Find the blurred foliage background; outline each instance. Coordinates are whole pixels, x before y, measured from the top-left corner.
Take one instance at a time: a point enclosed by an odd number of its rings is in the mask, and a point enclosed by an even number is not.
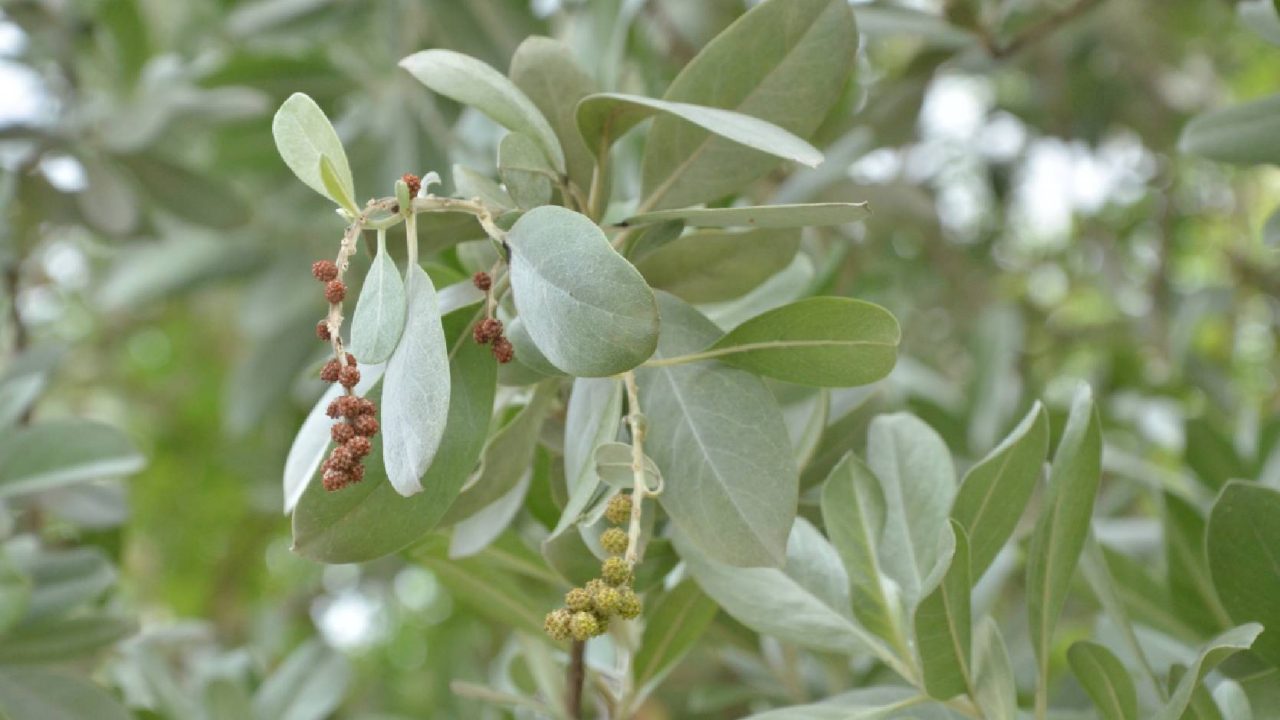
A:
[[[74,596],[120,624],[69,664],[159,717],[239,717],[251,687],[257,717],[283,717],[289,696],[310,698],[292,717],[442,717],[481,717],[481,709],[449,693],[450,678],[485,683],[507,645],[482,587],[448,582],[409,557],[326,568],[291,554],[279,480],[285,452],[302,417],[322,388],[312,372],[324,354],[311,335],[321,312],[308,271],[312,259],[332,255],[340,230],[324,200],[293,180],[271,144],[270,113],[293,91],[307,92],[335,119],[360,187],[387,194],[401,173],[492,165],[498,135],[488,120],[428,95],[395,62],[426,47],[457,48],[504,70],[519,41],[536,33],[563,38],[603,88],[658,95],[685,61],[749,5],[741,0],[383,0],[5,0],[0,6],[0,259],[4,274],[0,415],[7,421],[91,418],[124,430],[147,461],[137,474],[21,494],[0,492],[0,532],[13,565],[34,553],[79,553],[107,578]],[[878,409],[909,407],[940,430],[958,456],[972,458],[996,442],[1035,396],[1048,399],[1057,425],[1074,379],[1087,379],[1100,397],[1107,437],[1100,537],[1136,560],[1161,546],[1160,511],[1143,487],[1206,501],[1229,476],[1280,485],[1280,301],[1280,175],[1273,166],[1227,166],[1178,152],[1179,132],[1192,115],[1276,91],[1279,24],[1267,1],[905,0],[854,5],[863,39],[854,80],[817,139],[829,158],[821,168],[761,182],[775,200],[869,200],[874,214],[864,225],[817,233],[783,275],[806,286],[876,301],[891,309],[904,326],[903,356],[892,378],[868,390],[836,392],[820,455],[828,469]],[[788,695],[782,679],[754,675],[740,655],[758,652],[725,616],[649,709],[647,717],[733,717],[751,704],[734,679],[766,697]],[[35,378],[39,398],[22,401],[15,378]]]

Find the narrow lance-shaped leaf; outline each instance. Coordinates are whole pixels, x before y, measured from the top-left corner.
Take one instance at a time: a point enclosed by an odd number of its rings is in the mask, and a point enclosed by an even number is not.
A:
[[[1245,164],[1280,163],[1280,94],[1268,97],[1200,115],[1194,118],[1184,127],[1179,142],[1179,149],[1185,153],[1199,155],[1223,162]]]
[[[799,227],[839,225],[862,220],[870,214],[867,203],[816,203],[812,204],[789,204],[743,207],[711,208],[685,208],[647,212],[627,218],[619,224],[626,226],[644,225],[672,221],[680,221],[687,226],[724,228],[731,227],[766,228],[795,228]]]
[[[415,265],[409,268],[406,289],[408,306],[403,336],[387,364],[381,411],[384,440],[384,461],[389,482],[402,495],[408,496],[422,491],[420,479],[432,462],[444,433],[450,398],[449,354],[441,321],[440,310],[434,286],[424,270]]]
[[[970,540],[971,576],[975,583],[986,570],[1010,537],[1023,513],[1039,479],[1049,445],[1048,415],[1038,401],[1014,430],[995,448],[965,474],[950,513],[965,529]]]
[[[355,194],[351,171],[341,142],[325,114],[311,98],[301,93],[295,93],[282,104],[273,119],[272,130],[278,152],[286,164],[303,183],[339,204],[343,204],[343,198],[354,198]],[[326,157],[332,162],[334,178],[344,194],[336,197],[330,193],[321,174],[321,157]]]
[[[1206,633],[1220,632],[1233,624],[1217,595],[1211,574],[1206,549],[1207,521],[1199,509],[1180,497],[1166,491],[1163,498],[1162,519],[1167,575],[1174,609],[1183,620]]]
[[[125,476],[138,471],[145,465],[145,460],[128,436],[115,428],[95,421],[70,419],[45,422],[0,435],[0,498],[26,493],[41,491],[96,479]]]
[[[1207,549],[1210,569],[1217,594],[1230,617],[1236,622],[1259,622],[1267,629],[1257,641],[1254,651],[1273,665],[1280,665],[1280,571],[1280,491],[1251,482],[1233,481],[1226,485],[1211,511],[1207,533]]]
[[[0,715],[9,718],[39,718],[53,720],[128,720],[133,717],[115,698],[92,682],[63,672],[33,667],[0,667]]]
[[[365,277],[352,319],[350,350],[361,363],[372,364],[385,362],[390,358],[400,339],[404,328],[406,312],[406,293],[403,279],[385,247],[385,232],[379,232],[378,237],[377,253]]]
[[[649,421],[645,449],[669,481],[658,500],[688,539],[712,559],[739,565],[776,565],[784,559],[787,536],[796,514],[798,479],[787,434],[776,400],[757,376],[714,364],[642,368],[637,374],[641,406]],[[657,354],[660,359],[683,354],[704,346],[719,333],[714,325],[690,306],[669,295],[659,294],[663,331]]]
[[[1073,672],[1096,706],[1103,720],[1137,720],[1137,693],[1131,677],[1120,660],[1105,647],[1091,641],[1078,641],[1071,646],[1068,653],[1068,659]]]
[[[922,600],[916,611],[914,622],[916,639],[926,691],[931,696],[942,701],[970,691],[972,687],[971,660],[972,636],[970,610],[970,579],[968,542],[962,525],[950,519],[950,530],[954,535],[955,549],[949,566],[937,588]]]
[[[795,161],[812,167],[822,162],[822,153],[800,137],[770,122],[730,110],[683,102],[675,102],[619,93],[599,93],[584,98],[578,105],[578,123],[589,148],[596,154],[606,153],[613,141],[644,119],[659,113],[687,122],[727,140],[778,157]]]
[[[1205,676],[1225,660],[1236,653],[1250,648],[1263,630],[1262,626],[1257,623],[1247,623],[1224,632],[1210,640],[1200,648],[1194,661],[1181,678],[1174,689],[1169,700],[1158,712],[1151,716],[1150,720],[1180,720],[1191,701],[1193,694]]]
[[[1083,384],[1076,393],[1065,428],[1054,458],[1044,507],[1032,537],[1028,553],[1027,588],[1029,618],[1032,646],[1039,663],[1040,678],[1043,683],[1047,672],[1052,634],[1065,601],[1070,582],[1090,528],[1090,519],[1100,478],[1102,445],[1100,423],[1091,390]]]
[[[513,296],[520,316],[533,341],[551,363],[571,375],[582,377],[610,376],[634,368],[652,355],[658,341],[658,313],[653,294],[638,271],[613,249],[603,232],[586,216],[557,206],[543,206],[525,213],[511,229],[507,237],[511,248],[510,273]]]
[[[767,311],[739,325],[695,357],[710,358],[765,376],[806,385],[844,387],[868,384],[886,376],[895,364],[900,331],[897,321],[887,310],[875,304],[847,298],[817,296]]]
[[[1005,642],[994,619],[987,615],[979,624],[973,640],[974,684],[974,699],[988,720],[1016,720],[1018,713],[1017,691],[1012,665]]]
[[[507,78],[484,62],[452,50],[434,49],[421,51],[402,59],[399,65],[410,73],[426,87],[457,102],[474,107],[507,129],[527,135],[537,142],[551,164],[557,171],[564,172],[565,158],[556,135],[547,120],[529,98]]]

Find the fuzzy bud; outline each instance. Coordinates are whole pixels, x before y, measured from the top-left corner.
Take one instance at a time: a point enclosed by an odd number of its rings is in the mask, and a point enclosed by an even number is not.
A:
[[[334,359],[330,359],[322,368],[320,373],[320,377],[324,382],[333,383],[338,381],[342,369],[338,360]]]
[[[634,619],[640,615],[642,611],[642,604],[636,593],[630,588],[623,588],[618,591],[620,595],[619,603],[617,607],[616,614],[625,619],[629,620]]]
[[[351,483],[357,483],[363,481],[365,473],[365,466],[358,464],[351,469],[350,473]]]
[[[473,275],[473,283],[476,288],[483,292],[488,292],[492,286],[492,278],[487,272],[479,271]]]
[[[493,341],[491,350],[494,357],[501,364],[509,363],[514,357],[514,348],[508,339],[504,337],[499,337]]]
[[[327,283],[335,280],[338,276],[338,269],[335,263],[329,260],[321,260],[313,263],[312,268],[312,274],[319,281]]]
[[[327,283],[325,289],[325,296],[328,301],[333,304],[341,303],[345,297],[346,287],[342,281],[335,279]]]
[[[348,388],[354,387],[360,381],[360,371],[353,365],[348,365],[339,371],[338,380],[343,387]]]
[[[343,445],[356,436],[354,428],[348,422],[340,422],[333,425],[331,429],[331,437],[334,443],[339,445]]]
[[[316,334],[319,339],[326,342],[331,340],[331,335],[328,323],[326,320],[322,320],[316,324]]]
[[[598,618],[593,614],[589,612],[574,612],[570,621],[570,632],[573,639],[580,641],[584,641],[603,632],[602,624]]]
[[[486,318],[477,324],[474,329],[473,334],[475,341],[480,344],[487,344],[501,337],[503,332],[503,323],[495,318]]]
[[[366,398],[356,398],[353,411],[355,415],[376,415],[376,406],[373,401]]]
[[[342,405],[341,403],[342,397],[336,398],[326,407],[326,415],[331,418],[338,418],[342,416],[342,410],[341,412]]]
[[[571,638],[571,622],[573,615],[570,611],[562,608],[548,613],[544,621],[544,630],[554,641],[565,641]]]
[[[349,472],[356,464],[356,460],[350,451],[343,445],[334,448],[329,458],[329,467],[334,470],[345,472]]]
[[[353,426],[358,435],[366,437],[370,437],[378,433],[380,428],[378,420],[370,415],[362,415],[354,419]]]
[[[348,440],[343,446],[352,456],[358,460],[367,456],[371,451],[372,447],[369,439],[362,436],[355,436]]]
[[[590,610],[593,604],[592,595],[586,590],[582,588],[573,588],[565,594],[565,605],[570,611],[577,612]]]
[[[351,418],[358,414],[359,398],[349,395],[343,395],[336,399],[331,407],[336,406],[337,416]]]
[[[410,197],[416,197],[421,189],[421,181],[419,177],[411,173],[407,173],[402,176],[401,180],[405,183],[408,188]]]
[[[629,542],[627,534],[624,530],[615,527],[608,529],[601,534],[599,539],[602,546],[606,552],[612,555],[622,555],[626,550]]]
[[[616,525],[620,525],[626,523],[630,518],[632,510],[632,501],[629,495],[620,493],[611,498],[608,504],[605,512],[605,516],[608,521]]]
[[[325,490],[331,492],[344,488],[352,482],[353,478],[349,473],[332,469],[327,469],[323,475],[322,482]]]
[[[592,596],[592,601],[594,609],[600,616],[608,616],[616,614],[621,605],[622,599],[622,594],[618,588],[605,586]]]
[[[633,576],[631,565],[622,558],[616,557],[610,557],[604,561],[602,565],[601,574],[602,579],[608,584],[616,587],[619,586],[628,585],[632,582]]]

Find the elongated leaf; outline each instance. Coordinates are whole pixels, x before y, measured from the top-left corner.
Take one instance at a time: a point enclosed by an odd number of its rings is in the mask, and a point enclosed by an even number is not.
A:
[[[407,310],[405,285],[395,263],[385,249],[385,242],[380,238],[378,253],[365,277],[352,319],[350,350],[361,363],[372,364],[387,362],[396,348],[403,332]]]
[[[22,619],[26,622],[39,621],[66,615],[106,592],[117,580],[116,571],[104,553],[96,548],[83,547],[69,550],[40,552],[24,560],[23,567],[31,583],[28,608]]]
[[[817,703],[789,706],[751,715],[743,720],[876,720],[893,717],[916,717],[910,711],[924,711],[924,706],[920,702],[920,696],[913,689],[883,686],[860,689],[829,698]],[[931,719],[938,716],[930,714],[918,716]]]
[[[20,620],[27,612],[31,595],[31,580],[8,556],[4,550],[0,547],[0,636]]]
[[[320,174],[320,157],[327,157],[332,164],[338,181],[348,198],[356,197],[351,171],[341,142],[325,114],[311,98],[301,93],[294,93],[282,104],[273,119],[272,130],[278,152],[285,163],[304,184],[338,204],[343,204],[342,198],[330,195]]]
[[[261,685],[251,701],[255,719],[276,718],[283,720],[322,720],[330,715],[340,704],[351,678],[350,665],[342,655],[313,640],[298,647],[284,661]]]
[[[1047,413],[1037,401],[1018,426],[995,448],[965,474],[950,513],[965,529],[970,540],[971,576],[976,583],[1011,536],[1036,486],[1049,446],[1049,426]]]
[[[399,64],[430,90],[462,104],[472,106],[511,131],[523,133],[536,141],[554,168],[563,173],[565,166],[564,154],[550,124],[530,99],[506,77],[482,61],[451,50],[434,49],[421,51],[402,59]]]
[[[463,307],[446,316],[445,323],[451,344],[450,378],[453,385],[444,434],[439,449],[423,480],[424,492],[407,499],[398,494],[378,469],[381,443],[375,435],[375,452],[365,461],[369,471],[365,481],[334,493],[325,492],[318,482],[305,487],[293,516],[294,550],[307,557],[329,563],[362,562],[397,551],[419,539],[436,525],[475,468],[488,432],[495,391],[496,365],[487,347],[472,342],[470,331],[471,322],[477,315],[476,307]]]
[[[1073,672],[1093,701],[1103,720],[1137,720],[1137,696],[1135,687],[1128,672],[1118,658],[1103,646],[1089,641],[1078,641],[1071,646],[1068,652],[1068,659]]]
[[[146,462],[127,435],[112,427],[95,421],[70,419],[46,422],[5,433],[0,438],[0,498],[56,488],[97,479],[126,476],[140,470]]]
[[[652,287],[668,291],[691,303],[719,302],[739,297],[751,291],[771,276],[785,269],[796,255],[800,240],[800,232],[793,230],[758,230],[745,232],[711,231],[696,232],[674,239],[640,258],[635,266]]]
[[[1069,584],[1090,529],[1090,519],[1100,478],[1102,444],[1100,422],[1090,389],[1083,384],[1076,393],[1066,425],[1054,457],[1044,508],[1035,528],[1028,551],[1027,590],[1032,647],[1040,664],[1042,681],[1047,668],[1052,634],[1065,601]]]
[[[662,98],[666,101],[696,103],[736,111],[774,124],[802,138],[813,132],[840,96],[851,71],[858,38],[851,10],[845,0],[767,0],[750,11],[713,39],[679,74]],[[778,162],[773,156],[746,148],[677,117],[661,116],[655,121],[646,143],[642,166],[643,183],[641,211],[692,205],[730,194],[765,173]]]
[[[747,207],[711,208],[684,208],[649,212],[627,218],[620,224],[631,226],[673,221],[680,221],[691,227],[705,227],[794,228],[812,226],[838,225],[862,220],[870,214],[867,203],[816,203],[812,204],[790,204]]]
[[[675,536],[677,549],[698,585],[728,613],[751,629],[809,648],[847,654],[883,647],[879,640],[862,628],[850,614],[847,579],[834,548],[806,520],[798,519],[791,533],[784,568],[743,568],[718,562],[708,557],[681,532]]]
[[[558,40],[537,36],[524,39],[512,56],[509,75],[513,83],[525,93],[548,121],[555,133],[565,154],[568,174],[572,182],[585,189],[590,186],[595,161],[583,140],[576,123],[576,107],[582,98],[596,91],[596,83],[575,61],[569,46]]]
[[[165,210],[180,218],[209,228],[227,229],[241,226],[250,219],[250,207],[230,185],[211,179],[208,175],[153,155],[134,155],[124,158],[125,164],[145,191]]]
[[[359,212],[354,200],[347,191],[342,179],[332,160],[326,155],[321,155],[319,159],[319,175],[327,195],[353,215]]]
[[[489,547],[507,528],[523,506],[533,478],[533,469],[527,469],[517,477],[516,482],[502,495],[488,504],[481,507],[456,523],[450,538],[449,557],[454,559],[472,556]],[[463,501],[469,500],[465,492],[458,500]]]
[[[21,625],[6,634],[0,646],[0,665],[15,664],[36,664],[59,663],[80,658],[103,649],[136,631],[136,625],[131,621],[104,615],[79,615],[52,623]]]
[[[557,393],[556,384],[549,382],[538,386],[529,402],[505,425],[489,439],[481,455],[481,465],[441,520],[446,525],[461,521],[502,498],[518,484],[531,465],[540,431]]]
[[[37,346],[11,358],[0,378],[0,428],[7,428],[24,415],[44,390],[51,373],[62,357],[63,351],[55,346]]]
[[[552,180],[556,175],[534,140],[520,133],[508,133],[500,142],[498,160],[499,172],[508,191],[519,208],[526,209],[548,204],[552,196]]]
[[[1005,642],[994,619],[987,615],[979,624],[973,640],[975,700],[988,720],[1016,720],[1018,713],[1017,691],[1013,669]]]
[[[1224,162],[1243,164],[1280,163],[1280,94],[1267,97],[1194,117],[1184,128],[1179,143],[1179,149],[1183,152],[1198,155]]]
[[[906,645],[901,639],[901,609],[896,607],[885,589],[879,564],[880,542],[887,514],[886,503],[880,482],[864,464],[850,453],[845,455],[827,477],[822,491],[821,508],[824,525],[832,543],[839,553],[850,581],[854,613],[869,629],[898,646]]]
[[[38,668],[0,667],[0,716],[17,720],[130,720],[133,716],[107,692],[89,681],[60,672]]]
[[[1255,716],[1248,696],[1240,683],[1232,680],[1225,680],[1217,685],[1214,689],[1212,695],[1214,701],[1221,710],[1223,720],[1254,720]],[[1279,39],[1276,44],[1280,44]]]
[[[515,202],[506,191],[499,184],[483,174],[464,166],[454,164],[453,169],[453,181],[458,195],[468,198],[478,198],[489,206],[497,208],[515,208]],[[463,215],[471,224],[475,224],[473,216]],[[476,236],[483,237],[483,232]],[[433,213],[428,215],[438,215]]]
[[[712,345],[705,354],[733,366],[778,379],[807,385],[844,387],[868,384],[886,376],[895,363],[900,331],[897,321],[888,311],[877,305],[847,298],[820,297],[803,300],[765,312],[738,326]]]
[[[907,608],[913,608],[928,591],[929,577],[944,559],[938,540],[940,528],[945,526],[956,484],[951,456],[944,442],[932,428],[914,416],[900,413],[878,416],[871,423],[868,440],[868,465],[880,482],[886,502],[887,515],[880,545],[880,562],[884,572],[898,584]]]
[[[596,448],[617,438],[622,412],[622,382],[616,378],[580,378],[575,380],[566,415],[564,455],[565,474],[568,485],[568,500],[557,524],[552,533],[552,538],[579,519],[598,489],[600,479],[597,471]]]
[[[580,377],[597,377],[617,374],[635,367],[652,355],[658,340],[658,313],[653,294],[638,271],[614,250],[601,230],[585,216],[557,206],[543,206],[527,212],[514,224],[507,238],[511,247],[510,273],[513,295],[520,316],[533,341],[551,363],[567,373]]]
[[[1280,587],[1280,493],[1274,489],[1243,481],[1231,481],[1225,488],[1215,503],[1209,519],[1207,534],[1208,562],[1217,594],[1231,619],[1240,623],[1255,621],[1262,623],[1266,630],[1255,644],[1254,651],[1273,665],[1280,666]]]
[[[634,473],[632,467],[632,446],[624,443],[612,442],[599,445],[595,453],[596,469],[600,481],[616,489],[627,490],[634,486]],[[651,489],[657,488],[662,481],[661,471],[653,460],[646,455],[644,459],[645,484]]]
[[[409,267],[406,288],[407,299],[406,322],[402,338],[387,364],[381,410],[385,465],[389,482],[401,495],[410,496],[423,490],[420,479],[432,462],[443,438],[450,401],[449,353],[444,334],[436,291],[430,279],[419,266]]]
[[[294,439],[286,459],[283,476],[284,513],[291,512],[316,473],[328,450],[331,439],[331,429],[334,422],[326,413],[328,405],[343,392],[341,386],[333,385],[321,396],[308,414]],[[360,382],[352,389],[356,395],[362,397],[381,380],[385,369],[385,365],[358,365],[361,375]]]
[[[962,526],[954,520],[949,520],[955,541],[955,548],[950,565],[937,588],[921,601],[914,618],[915,635],[923,672],[925,688],[930,696],[942,700],[966,693],[972,686],[971,662],[972,632],[971,628],[969,555],[968,542]]]
[[[716,616],[718,608],[715,602],[700,590],[693,581],[685,580],[663,595],[646,613],[645,629],[633,665],[634,682],[642,697],[653,690],[693,647]]]
[[[1232,625],[1232,619],[1219,600],[1210,571],[1206,548],[1207,521],[1196,507],[1172,493],[1165,493],[1163,507],[1163,532],[1168,581],[1174,610],[1184,621],[1208,634],[1222,631]],[[1266,636],[1260,642],[1267,645]]]
[[[1263,630],[1262,626],[1256,623],[1248,623],[1226,631],[1211,639],[1200,648],[1194,661],[1185,674],[1178,682],[1169,700],[1158,712],[1151,716],[1151,720],[1179,720],[1190,704],[1194,692],[1208,673],[1233,654],[1250,648]]]
[[[798,478],[785,428],[774,397],[758,378],[741,371],[709,363],[641,369],[637,374],[641,405],[649,421],[645,450],[669,481],[659,500],[686,537],[711,559],[738,565],[776,565],[782,561],[797,505]],[[679,355],[704,346],[718,335],[718,329],[693,308],[669,295],[659,293],[659,304],[664,325],[657,353],[659,359]]]
[[[812,167],[822,162],[822,153],[800,137],[770,122],[735,111],[684,102],[675,102],[619,93],[599,93],[583,98],[578,107],[578,124],[589,148],[598,155],[606,153],[613,141],[641,121],[656,114],[671,116],[740,145],[774,156],[795,161]]]

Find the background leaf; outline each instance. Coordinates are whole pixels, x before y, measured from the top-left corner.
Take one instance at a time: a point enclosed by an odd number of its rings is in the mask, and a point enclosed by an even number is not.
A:
[[[576,62],[569,47],[559,40],[537,36],[524,39],[512,56],[509,75],[513,83],[522,90],[537,107],[552,127],[565,154],[568,177],[580,188],[586,189],[590,186],[595,163],[578,130],[576,119],[577,104],[584,97],[596,91],[596,83]]]
[[[499,144],[498,165],[499,173],[507,190],[519,208],[528,209],[548,204],[552,197],[552,179],[556,174],[547,162],[536,142],[529,137],[519,133],[508,133]]]
[[[989,720],[1016,720],[1018,713],[1017,689],[1014,674],[1007,647],[995,620],[989,616],[980,620],[973,639],[973,651],[975,700]]]
[[[67,419],[44,422],[0,435],[0,498],[51,489],[102,478],[125,476],[137,472],[145,465],[145,460],[128,436],[113,427],[95,421]]]
[[[703,593],[693,581],[686,579],[661,596],[646,612],[645,628],[633,662],[634,682],[640,697],[647,695],[674,669],[699,640],[718,612],[718,605]]]
[[[1209,521],[1206,541],[1210,569],[1218,597],[1233,620],[1240,623],[1257,621],[1266,629],[1254,644],[1254,651],[1275,666],[1280,666],[1280,606],[1275,599],[1280,596],[1280,515],[1280,493],[1274,489],[1240,481],[1229,482],[1215,503]]]
[[[713,231],[694,232],[675,239],[645,254],[637,261],[636,266],[650,286],[669,292],[691,303],[705,303],[729,300],[746,294],[772,275],[786,268],[795,256],[800,243],[800,232],[793,230],[757,230],[745,232]]]
[[[631,226],[678,220],[691,227],[708,227],[789,228],[836,225],[862,220],[869,215],[870,211],[866,203],[815,203],[811,204],[790,204],[744,207],[710,208],[688,208],[654,211],[629,217],[620,224]]]
[[[1104,646],[1088,641],[1078,641],[1072,645],[1068,653],[1068,658],[1073,672],[1093,701],[1103,720],[1137,720],[1137,694],[1133,682],[1123,664]]]
[[[1222,662],[1239,651],[1249,649],[1264,628],[1256,623],[1249,623],[1225,631],[1201,646],[1192,664],[1178,682],[1169,700],[1158,712],[1151,716],[1152,720],[1177,720],[1182,717],[1192,699],[1193,694],[1204,677]]]
[[[1196,116],[1184,127],[1179,142],[1181,152],[1203,156],[1218,161],[1243,164],[1280,163],[1280,100],[1280,94],[1259,99]]]
[[[17,720],[35,719],[62,720],[130,720],[131,714],[103,689],[85,680],[58,672],[36,668],[0,667],[0,715]]]

